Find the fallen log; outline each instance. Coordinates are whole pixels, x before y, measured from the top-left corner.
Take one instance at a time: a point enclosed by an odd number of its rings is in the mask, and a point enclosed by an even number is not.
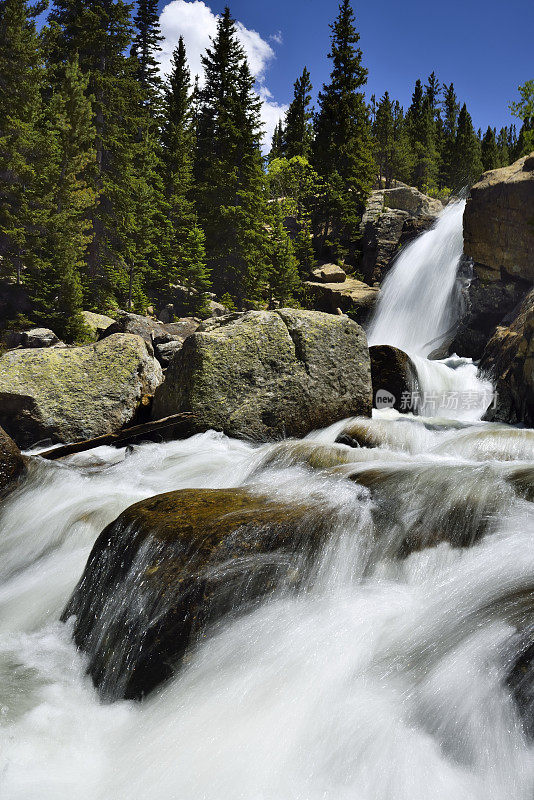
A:
[[[104,445],[123,446],[130,444],[141,437],[149,437],[155,433],[179,425],[182,429],[180,433],[187,437],[190,430],[188,423],[195,417],[190,411],[165,417],[161,419],[123,429],[118,432],[60,446],[42,452],[37,455],[48,460],[55,460]]]

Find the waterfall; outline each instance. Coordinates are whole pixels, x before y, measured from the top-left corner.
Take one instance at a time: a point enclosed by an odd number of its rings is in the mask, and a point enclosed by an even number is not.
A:
[[[420,417],[384,409],[369,419],[342,420],[305,438],[255,446],[211,431],[180,441],[121,448],[103,447],[51,463],[32,453],[27,480],[0,505],[0,800],[400,800],[530,800],[534,795],[533,666],[521,658],[533,640],[534,616],[534,431],[478,421],[476,411],[432,407],[427,403]],[[72,622],[58,622],[100,532],[131,504],[170,490],[245,487],[259,495],[316,508],[328,526],[328,536],[301,585],[274,591],[239,615],[229,615],[189,650],[177,674],[144,700],[103,703],[87,674],[87,659],[72,643]],[[415,361],[422,386],[468,393],[480,388],[475,366],[465,359],[427,360],[428,342],[446,331],[460,248],[461,205],[448,207],[434,228],[406,249],[389,277],[370,338],[406,348]],[[353,448],[337,442],[341,434],[354,429],[365,432],[371,445]],[[509,678],[519,674],[520,689]]]
[[[420,394],[414,399],[413,408],[423,415],[449,417],[459,419],[479,419],[492,401],[492,387],[490,382],[480,378],[471,359],[454,357],[440,361],[428,360],[427,356],[436,349],[458,321],[460,310],[460,296],[458,271],[463,251],[463,216],[465,200],[447,206],[431,228],[406,247],[399,255],[384,282],[380,298],[368,331],[369,345],[388,344],[401,349],[409,354],[417,369]]]
[[[465,200],[448,205],[433,226],[405,248],[399,255],[384,282],[375,315],[371,323],[368,336],[370,344],[390,344],[412,354],[426,356],[439,345],[441,337],[449,331],[455,320],[455,309],[452,302],[459,264],[463,251],[463,237],[462,224]]]

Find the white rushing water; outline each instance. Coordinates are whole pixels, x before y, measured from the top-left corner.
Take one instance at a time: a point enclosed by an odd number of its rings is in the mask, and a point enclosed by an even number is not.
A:
[[[454,357],[442,361],[428,360],[427,356],[439,346],[458,320],[459,310],[458,270],[463,252],[463,216],[465,200],[448,205],[432,227],[404,249],[399,255],[384,282],[377,308],[369,326],[368,337],[370,345],[387,344],[401,349],[409,354],[417,369],[420,397],[414,399],[414,406],[421,414],[449,416],[457,419],[472,420],[480,419],[492,400],[491,382],[480,378],[471,359]]]
[[[534,792],[534,751],[506,682],[521,637],[531,631],[534,619],[534,506],[525,497],[534,497],[534,431],[480,422],[450,421],[441,409],[430,417],[376,411],[374,418],[340,422],[299,442],[289,441],[257,447],[211,432],[183,441],[121,449],[103,448],[53,463],[33,456],[28,480],[0,507],[0,800],[374,800],[531,800]],[[174,488],[244,486],[278,497],[319,504],[332,529],[310,580],[297,594],[277,593],[245,615],[224,624],[193,653],[175,677],[142,702],[101,703],[85,671],[86,662],[71,642],[69,626],[57,622],[101,529],[133,502]],[[443,382],[458,379],[464,389],[476,374],[473,365],[438,363]],[[365,433],[374,447],[351,448],[334,441],[350,425]],[[424,549],[402,552],[406,541],[421,542]]]
[[[384,281],[376,313],[370,327],[368,336],[370,344],[388,344],[417,355],[426,356],[439,345],[441,337],[448,332],[455,321],[455,310],[451,302],[456,282],[459,264],[463,251],[463,235],[462,224],[465,200],[448,205],[431,229],[421,235],[401,252]]]

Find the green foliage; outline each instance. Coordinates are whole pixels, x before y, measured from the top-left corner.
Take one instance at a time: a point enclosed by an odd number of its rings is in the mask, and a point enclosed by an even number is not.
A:
[[[280,203],[271,203],[270,210],[268,249],[267,288],[267,292],[269,307],[273,307],[275,300],[284,305],[291,300],[295,291],[299,288],[300,284],[297,259],[294,252],[291,240],[284,226],[284,218]]]
[[[534,116],[534,80],[529,80],[517,88],[520,95],[520,101],[510,103],[509,107],[512,114],[522,120],[523,122],[528,119]]]
[[[271,163],[273,160],[284,157],[284,129],[282,121],[280,119],[274,130],[271,143],[271,148],[267,158],[268,163]]]
[[[308,159],[310,155],[313,139],[312,111],[310,107],[312,87],[309,72],[305,66],[303,72],[294,85],[294,97],[286,114],[282,145],[282,151],[286,158],[301,157]]]
[[[357,46],[360,37],[356,30],[354,15],[349,0],[342,0],[337,18],[332,27],[331,48],[329,56],[332,62],[332,70],[329,83],[323,86],[318,99],[319,108],[315,121],[315,137],[312,163],[324,182],[326,189],[314,216],[314,226],[319,249],[323,249],[330,244],[339,253],[343,252],[357,234],[362,212],[375,177],[375,169],[369,115],[362,89],[367,80],[367,70],[363,67],[361,50]]]
[[[482,163],[484,171],[495,169],[500,166],[500,156],[494,129],[489,126],[481,142],[481,151]]]
[[[242,307],[245,299],[253,299],[261,293],[265,280],[265,260],[267,240],[265,225],[266,200],[263,187],[264,179],[260,149],[260,101],[254,90],[254,82],[243,50],[237,39],[236,25],[227,7],[218,22],[217,33],[204,57],[205,85],[201,91],[194,172],[196,201],[200,224],[205,232],[207,258],[216,291],[220,294],[227,292],[234,298],[238,307]]]
[[[453,149],[453,168],[451,178],[451,188],[456,192],[473,184],[481,176],[483,169],[481,151],[481,146],[473,127],[471,119],[465,104],[461,108],[458,120],[458,126]]]
[[[40,185],[43,165],[46,161],[46,144],[42,129],[43,111],[41,99],[44,77],[43,59],[33,17],[25,0],[4,0],[0,5],[0,161],[2,165],[0,172],[0,254],[2,258],[2,270],[5,277],[14,277],[20,284],[25,269],[31,267],[38,259],[36,248],[39,238],[39,227],[46,217]]]

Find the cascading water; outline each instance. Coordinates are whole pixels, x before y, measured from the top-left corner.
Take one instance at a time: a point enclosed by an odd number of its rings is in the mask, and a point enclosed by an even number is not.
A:
[[[369,326],[368,337],[370,345],[387,344],[401,349],[409,354],[417,369],[420,394],[413,406],[423,415],[452,417],[462,419],[479,419],[491,402],[491,383],[478,377],[476,368],[470,359],[453,357],[444,361],[431,361],[426,357],[438,347],[458,321],[461,308],[461,293],[458,286],[458,271],[463,251],[463,216],[465,200],[448,205],[431,229],[424,233],[402,251],[385,280],[375,314]]]
[[[534,431],[493,424],[410,416],[387,410],[372,418],[342,421],[305,439],[255,447],[211,432],[183,441],[121,449],[103,448],[53,463],[32,457],[28,479],[0,508],[0,799],[9,800],[273,800],[530,800],[534,792],[534,749],[507,676],[532,633],[534,614]],[[218,626],[214,634],[189,654],[184,667],[158,691],[141,702],[102,703],[86,674],[86,660],[71,643],[71,626],[57,622],[100,531],[127,506],[151,495],[178,488],[243,486],[270,496],[308,504],[311,497],[329,523],[329,537],[306,584],[296,591],[275,593],[248,613]],[[352,448],[334,442],[351,425],[367,435],[372,447]],[[528,662],[521,674],[530,681]]]
[[[450,329],[454,323],[457,310],[452,302],[460,260],[463,252],[463,239],[462,224],[465,200],[447,206],[433,227],[424,233],[402,251],[384,282],[376,313],[370,325],[368,336],[370,344],[389,344],[408,352],[425,357],[439,345],[441,339]]]

